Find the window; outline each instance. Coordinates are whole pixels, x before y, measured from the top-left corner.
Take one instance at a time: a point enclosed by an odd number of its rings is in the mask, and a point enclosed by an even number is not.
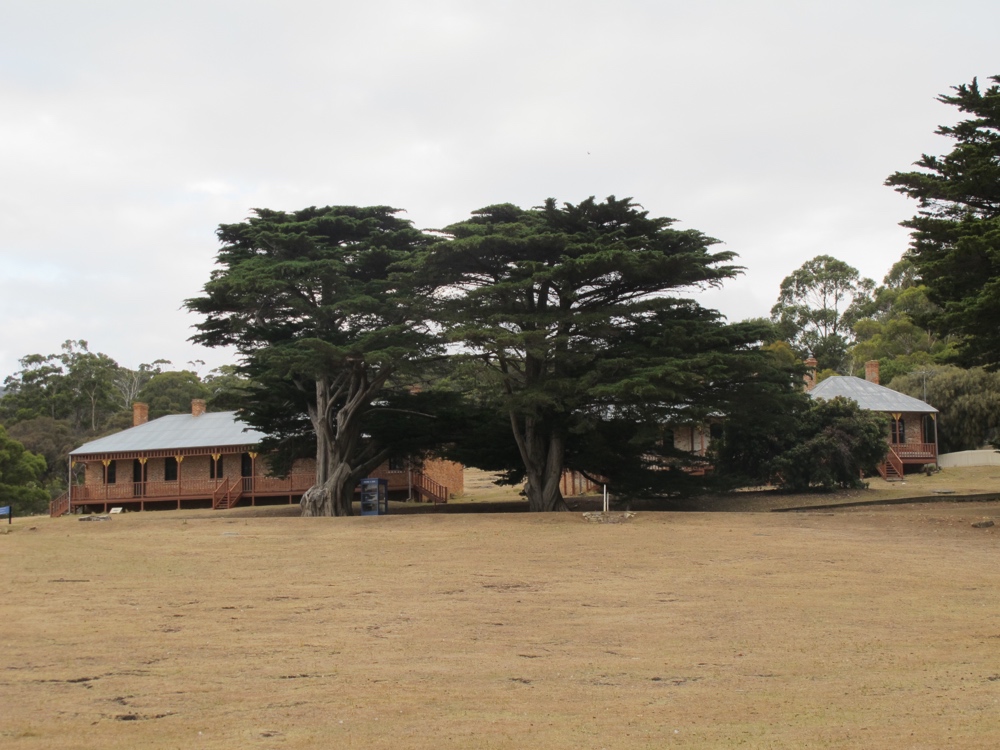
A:
[[[390,458],[388,462],[388,470],[395,472],[401,472],[405,470],[405,460],[402,458]]]
[[[113,460],[109,462],[106,468],[106,484],[116,484],[116,461]]]
[[[891,425],[891,442],[894,444],[905,443],[905,422],[902,418],[898,420],[892,420]]]
[[[177,481],[178,475],[178,463],[176,457],[166,457],[164,461],[164,481]]]
[[[932,415],[928,414],[924,416],[923,437],[923,442],[928,443],[936,443],[936,423]]]
[[[224,465],[223,463],[224,457],[219,455],[218,461],[209,456],[210,464],[209,471],[210,479],[219,479],[224,477]]]

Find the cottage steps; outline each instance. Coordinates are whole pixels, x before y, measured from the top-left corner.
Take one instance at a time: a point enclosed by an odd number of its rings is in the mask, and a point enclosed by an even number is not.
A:
[[[50,517],[54,518],[59,517],[69,512],[70,508],[70,505],[68,493],[64,492],[51,502],[49,506]]]
[[[894,465],[887,461],[883,466],[881,471],[883,478],[887,481],[902,481],[903,477],[899,473]]]
[[[415,491],[415,499],[419,502],[424,501],[436,504],[444,504],[448,502],[449,492],[447,487],[437,482],[421,472],[414,472],[412,476],[413,488]]]
[[[220,485],[213,495],[213,509],[218,510],[227,510],[236,506],[241,498],[243,493],[242,485],[243,479],[238,479],[231,485],[227,486],[225,482]]]

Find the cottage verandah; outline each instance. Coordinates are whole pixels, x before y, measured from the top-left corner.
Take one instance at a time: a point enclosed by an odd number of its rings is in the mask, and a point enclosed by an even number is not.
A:
[[[50,514],[54,516],[77,510],[106,512],[113,506],[129,510],[199,508],[228,509],[239,503],[252,505],[297,502],[315,480],[315,460],[298,459],[285,477],[269,476],[268,459],[257,452],[256,446],[264,436],[236,418],[235,412],[206,412],[204,400],[193,400],[191,414],[169,415],[149,422],[147,404],[134,403],[133,428],[90,442],[69,453],[73,467],[84,466],[84,484],[71,483],[68,492],[51,503]],[[387,462],[372,472],[372,476],[387,479],[390,493],[397,497],[446,503],[450,495],[462,493],[462,467],[451,462],[430,460],[416,465],[402,461]]]

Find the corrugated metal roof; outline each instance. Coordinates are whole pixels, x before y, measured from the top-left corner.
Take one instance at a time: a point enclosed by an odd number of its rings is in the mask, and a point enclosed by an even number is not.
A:
[[[920,400],[863,379],[851,376],[832,376],[822,381],[808,393],[813,398],[831,399],[840,396],[854,400],[862,409],[890,413],[908,412],[927,413],[937,413],[937,409]]]
[[[253,445],[266,436],[236,418],[236,412],[211,412],[196,416],[186,414],[165,416],[88,443],[70,452],[71,456],[105,453],[209,447]]]

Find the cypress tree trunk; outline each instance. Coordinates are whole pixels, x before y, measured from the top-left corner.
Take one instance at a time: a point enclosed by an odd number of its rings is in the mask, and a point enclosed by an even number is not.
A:
[[[511,419],[515,437],[526,469],[526,484],[525,491],[529,504],[529,511],[537,512],[564,511],[568,509],[562,497],[560,484],[562,475],[565,446],[564,438],[556,431],[549,434],[539,428],[538,422],[533,418],[525,418],[523,430],[519,429],[518,419],[512,414]]]
[[[384,454],[362,451],[361,417],[371,398],[381,387],[390,371],[387,367],[370,383],[359,362],[352,375],[333,386],[326,377],[316,380],[316,406],[309,409],[309,416],[317,435],[316,482],[303,496],[300,503],[303,516],[353,516],[354,491],[360,479],[383,460]]]
[[[345,452],[352,444],[349,428],[357,422],[352,413],[346,413],[353,404],[349,402],[336,411],[336,429],[330,417],[336,407],[331,398],[329,383],[324,377],[316,381],[316,408],[310,410],[309,415],[317,436],[316,473],[315,484],[303,495],[300,504],[303,516],[349,516],[353,514],[353,504],[354,487],[357,481],[355,473],[345,459]]]

